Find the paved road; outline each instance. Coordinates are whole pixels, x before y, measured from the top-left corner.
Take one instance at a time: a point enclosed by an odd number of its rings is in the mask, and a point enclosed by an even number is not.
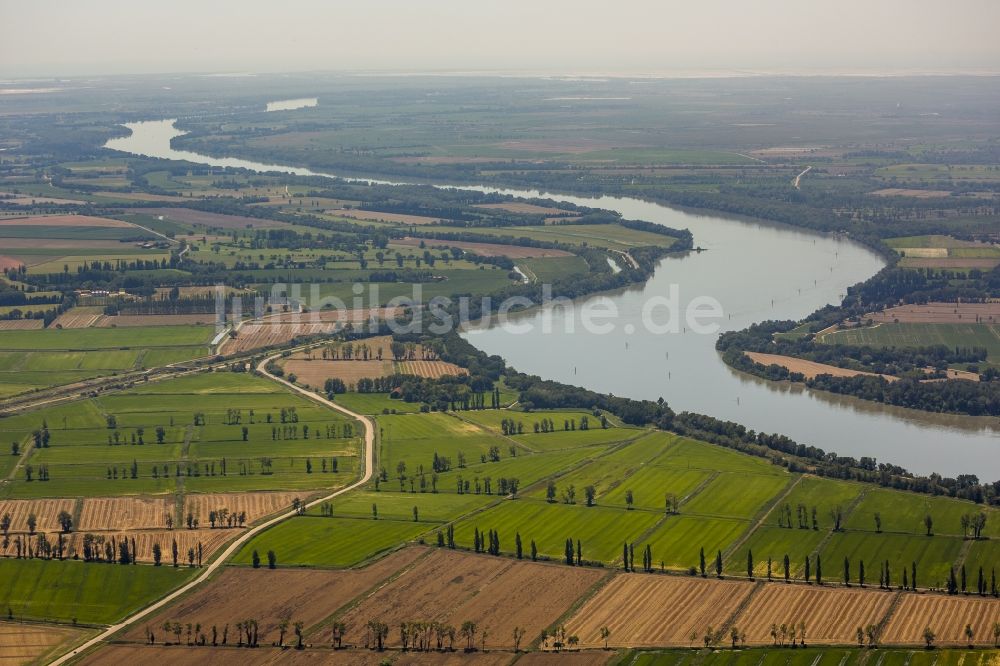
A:
[[[139,620],[161,609],[182,595],[205,582],[234,554],[246,543],[256,535],[274,525],[296,515],[293,509],[249,529],[233,542],[194,579],[161,599],[128,617],[116,624],[108,627],[102,632],[70,652],[50,662],[54,666],[66,663],[82,652],[108,639],[115,634]],[[266,367],[269,362],[281,356],[280,352],[265,359],[256,367],[263,375],[312,400],[343,413],[360,421],[364,427],[365,452],[364,457],[364,471],[362,477],[354,483],[308,503],[306,507],[311,507],[339,496],[351,490],[361,487],[371,479],[374,467],[375,446],[375,431],[374,422],[367,416],[355,413],[319,395],[292,384],[285,380],[267,372]]]

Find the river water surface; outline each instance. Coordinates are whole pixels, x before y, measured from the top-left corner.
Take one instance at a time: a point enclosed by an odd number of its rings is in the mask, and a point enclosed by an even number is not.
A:
[[[663,397],[676,411],[689,410],[739,422],[758,431],[783,433],[801,442],[847,455],[875,457],[923,474],[937,472],[947,476],[973,472],[986,482],[1000,478],[1000,420],[925,414],[812,391],[784,383],[771,383],[730,370],[714,349],[716,335],[700,335],[682,326],[678,334],[650,333],[642,324],[641,309],[650,297],[669,295],[672,284],[678,286],[681,311],[692,298],[708,295],[722,305],[721,330],[736,330],[767,319],[798,319],[827,304],[839,302],[847,287],[872,276],[885,265],[881,258],[864,247],[842,238],[815,234],[788,227],[706,213],[694,213],[631,198],[570,196],[543,192],[462,186],[462,189],[537,197],[614,210],[631,219],[640,219],[693,231],[695,244],[707,251],[662,260],[646,285],[584,299],[580,303],[608,302],[619,311],[613,335],[586,333],[579,322],[580,309],[527,312],[509,324],[465,333],[471,342],[488,353],[501,355],[518,370],[616,395],[652,399]],[[302,168],[231,158],[219,158],[171,148],[171,139],[184,134],[169,120],[128,124],[132,135],[109,141],[105,147],[127,153],[210,165],[313,176],[337,176]],[[551,315],[551,332],[542,333],[542,318]],[[533,324],[531,333],[518,333],[524,323]]]

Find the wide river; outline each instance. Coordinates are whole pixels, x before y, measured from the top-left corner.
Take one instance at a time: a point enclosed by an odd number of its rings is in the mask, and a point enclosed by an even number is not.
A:
[[[815,234],[793,228],[705,213],[693,213],[631,198],[569,196],[552,193],[462,186],[466,189],[545,198],[617,211],[626,217],[692,230],[696,245],[707,251],[662,260],[646,285],[581,300],[571,314],[565,308],[527,313],[506,325],[467,333],[471,342],[488,353],[499,354],[518,370],[616,395],[652,399],[663,397],[676,411],[689,410],[739,422],[758,431],[782,433],[802,442],[847,455],[876,457],[922,474],[937,472],[947,476],[973,472],[986,482],[1000,479],[1000,420],[924,414],[811,391],[784,383],[770,383],[729,369],[714,348],[716,335],[697,334],[682,323],[678,333],[651,332],[642,322],[643,305],[653,297],[669,295],[673,284],[679,289],[680,314],[693,297],[713,297],[722,307],[721,330],[739,329],[767,319],[798,319],[824,305],[839,302],[848,286],[867,279],[883,267],[883,260],[866,248],[842,238]],[[109,141],[106,147],[131,154],[227,167],[302,175],[338,177],[301,168],[230,158],[218,158],[171,148],[171,139],[182,134],[171,120],[130,123],[131,136]],[[583,305],[611,305],[618,311],[612,334],[586,332],[579,321]],[[665,323],[667,309],[657,309],[656,323]],[[542,321],[547,315],[551,324],[543,331]],[[530,323],[531,332],[521,332]]]

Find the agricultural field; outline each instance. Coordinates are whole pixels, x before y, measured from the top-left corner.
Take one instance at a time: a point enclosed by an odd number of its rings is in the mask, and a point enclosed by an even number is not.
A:
[[[890,561],[890,572],[892,584],[901,584],[904,572],[910,577],[912,564],[916,565],[918,586],[944,590],[950,570],[962,552],[963,542],[959,538],[938,536],[932,537],[910,535],[846,532],[833,534],[819,552],[823,564],[824,580],[843,581],[843,563],[846,557],[851,564],[853,578],[857,579],[860,563],[866,563],[866,583],[877,581],[878,564]],[[815,561],[812,569],[815,576]]]
[[[859,626],[878,625],[886,616],[895,599],[895,593],[851,588],[771,584],[764,586],[757,591],[735,621],[741,632],[746,632],[746,643],[752,645],[767,645],[773,643],[771,625],[805,626],[807,644],[824,644],[848,645],[856,641],[856,631]]]
[[[66,626],[5,622],[0,622],[0,664],[21,664],[40,663],[47,658],[59,655],[89,637],[92,632],[88,630]]]
[[[959,500],[873,488],[866,491],[863,499],[852,512],[846,523],[847,529],[857,530],[876,531],[875,514],[879,515],[882,531],[920,535],[926,534],[927,528],[924,522],[928,514],[932,519],[932,533],[936,535],[962,535],[961,519],[963,515],[972,515],[985,511],[988,517],[983,536],[1000,536],[1000,511],[979,507]]]
[[[205,345],[213,335],[211,326],[168,326],[166,327],[92,328],[65,330],[46,329],[40,332],[21,333],[16,331],[4,332],[0,338],[5,350],[39,351],[44,350],[96,351],[137,347],[142,348],[151,348]]]
[[[603,647],[604,641],[600,633],[602,626],[610,629],[609,645],[634,647],[691,645],[690,635],[694,632],[698,641],[707,626],[720,626],[737,610],[755,587],[750,582],[720,581],[670,576],[616,575],[566,621],[567,634],[577,635],[583,647]]]
[[[944,345],[950,347],[978,347],[987,349],[988,357],[992,362],[1000,362],[1000,324],[970,323],[961,324],[947,323],[884,323],[877,326],[834,331],[823,335],[821,341],[830,344],[841,344],[886,347],[915,347],[933,345]]]
[[[533,240],[560,243],[571,246],[586,245],[614,250],[625,251],[633,247],[650,246],[669,248],[676,240],[671,237],[644,231],[629,229],[616,225],[604,224],[584,225],[559,224],[555,225],[524,227],[508,227],[492,228],[481,231],[477,229],[465,229],[457,227],[437,227],[442,233],[463,231],[488,236],[498,236],[514,238],[528,238]]]
[[[251,564],[254,550],[265,563],[267,551],[274,551],[281,567],[298,567],[305,566],[339,568],[355,566],[380,553],[416,538],[441,525],[435,522],[374,519],[370,513],[367,519],[311,516],[295,517],[269,529],[246,544],[231,560],[238,564]]]
[[[337,617],[348,626],[346,641],[355,644],[364,643],[363,625],[370,617],[381,617],[391,626],[416,618],[432,619],[459,627],[464,621],[474,621],[489,636],[488,645],[493,648],[513,649],[513,627],[519,626],[525,629],[525,645],[537,638],[543,629],[549,628],[570,606],[605,575],[602,571],[515,561],[456,553],[446,549],[434,551],[416,563],[413,567]],[[389,645],[398,645],[398,634],[390,637]]]
[[[464,547],[472,546],[474,529],[484,532],[492,529],[498,532],[502,552],[509,553],[514,552],[516,535],[520,535],[526,553],[531,542],[535,542],[540,555],[559,561],[564,558],[566,540],[580,541],[583,560],[610,564],[621,559],[622,543],[636,541],[660,521],[661,514],[644,511],[625,511],[599,506],[590,507],[547,502],[523,498],[505,502],[459,522],[455,528],[455,542]]]
[[[193,571],[188,568],[114,565],[76,561],[52,561],[16,559],[0,559],[0,606],[10,609],[15,619],[28,619],[88,624],[109,624],[123,617],[131,611],[158,598],[187,580]]]
[[[200,623],[206,632],[214,624],[220,631],[227,623],[234,632],[235,624],[249,617],[259,618],[262,643],[271,643],[280,619],[302,620],[310,627],[324,620],[339,608],[349,603],[356,597],[375,587],[383,580],[410,566],[426,553],[417,547],[393,553],[360,569],[338,571],[279,568],[275,570],[240,567],[227,567],[207,585],[175,602],[151,618],[149,625],[159,629],[165,621],[190,621]],[[145,639],[143,628],[136,626],[124,635],[127,640],[140,641]],[[156,642],[163,642],[168,636],[158,637]]]
[[[974,597],[952,597],[940,595],[925,595],[903,594],[899,603],[884,629],[883,641],[887,643],[920,644],[925,627],[931,627],[937,635],[939,644],[957,646],[974,645],[980,647],[995,646],[995,638],[992,633],[993,625],[1000,620],[1000,604],[994,599]],[[971,641],[966,637],[964,629],[967,624],[971,625],[974,635]]]
[[[9,434],[23,437],[44,424],[48,424],[49,446],[34,448],[4,492],[11,497],[82,496],[153,494],[172,492],[226,492],[291,489],[301,492],[340,485],[353,476],[360,426],[262,379],[234,373],[208,373],[177,379],[151,382],[125,392],[6,419],[0,426]],[[45,464],[52,482],[28,478],[27,468]]]

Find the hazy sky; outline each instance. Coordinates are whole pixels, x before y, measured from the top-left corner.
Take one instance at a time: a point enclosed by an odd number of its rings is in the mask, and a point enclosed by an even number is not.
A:
[[[531,70],[573,72],[613,71],[726,70],[1000,70],[1000,0],[794,0],[196,0],[0,0],[0,74],[6,77],[151,72],[287,71],[308,70]]]

